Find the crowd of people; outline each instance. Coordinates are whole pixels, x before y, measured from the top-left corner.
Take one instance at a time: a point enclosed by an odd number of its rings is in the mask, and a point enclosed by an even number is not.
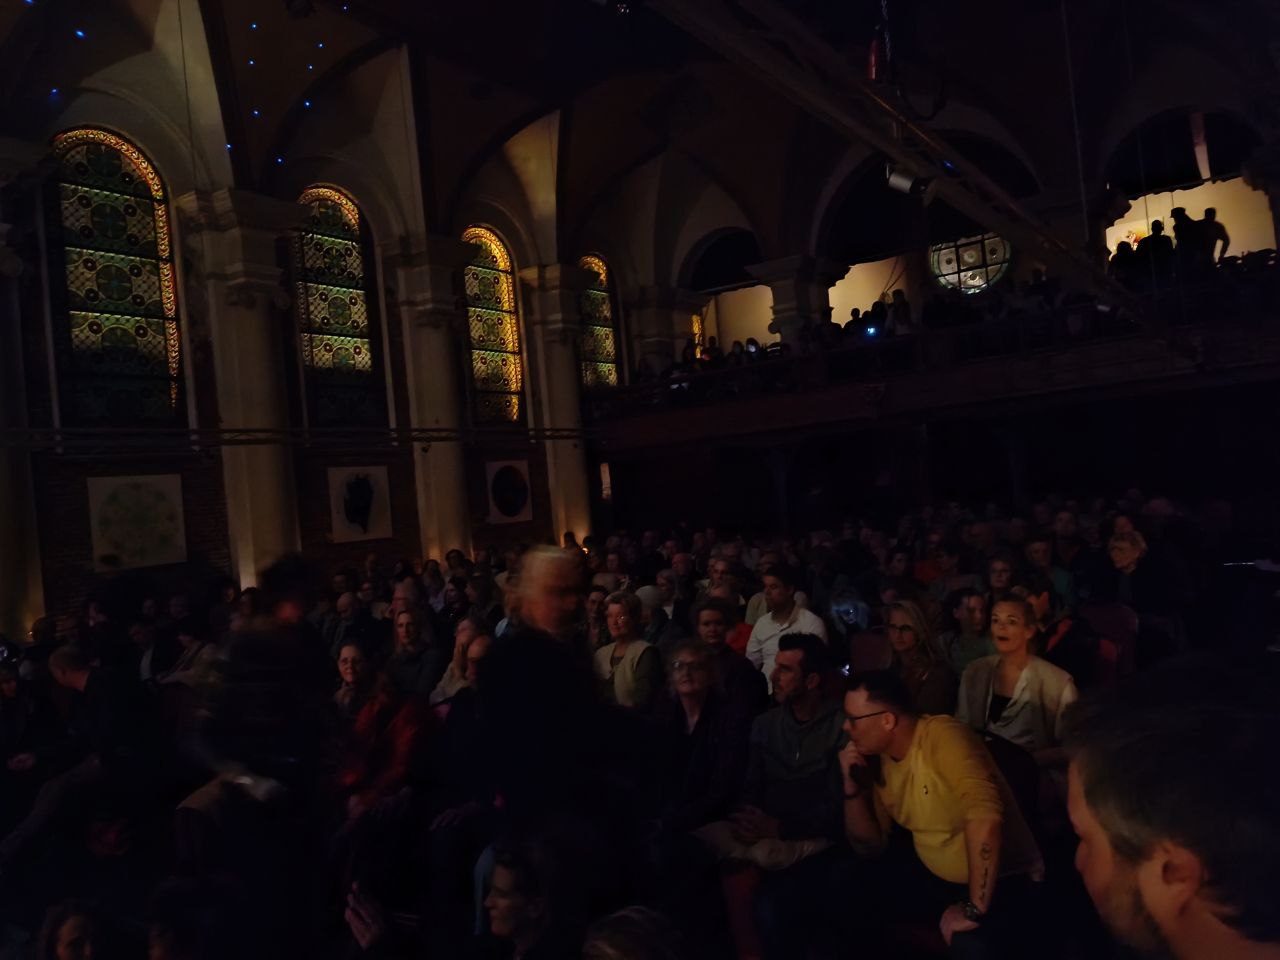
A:
[[[1131,491],[1116,501],[1045,499],[1022,517],[946,504],[893,519],[858,518],[796,538],[686,527],[612,535],[385,565],[379,556],[323,577],[302,556],[283,557],[246,590],[223,580],[208,595],[155,598],[143,582],[106,584],[71,623],[37,622],[29,642],[0,648],[0,956],[206,958],[253,956],[731,958],[1107,956],[1115,944],[1187,958],[1275,956],[1280,949],[1280,776],[1272,762],[1280,724],[1266,629],[1228,638],[1213,570],[1239,546],[1218,502],[1193,518],[1177,504]]]
[[[703,341],[688,340],[677,362],[659,373],[641,360],[632,381],[643,394],[657,384],[677,392],[663,400],[684,400],[694,381],[724,381],[714,389],[699,383],[700,400],[748,390],[794,390],[794,383],[767,361],[809,356],[836,358],[828,376],[863,375],[868,370],[850,358],[872,347],[880,369],[908,369],[925,357],[962,359],[1011,352],[1018,343],[1045,347],[1051,343],[1134,333],[1143,321],[1134,311],[1100,301],[1096,295],[1035,267],[1025,279],[1005,278],[981,289],[979,297],[938,285],[914,304],[903,289],[890,286],[866,308],[853,308],[847,316],[818,317],[805,321],[793,342],[762,342],[754,337],[722,344],[714,335]],[[1171,234],[1162,220],[1151,221],[1149,234],[1136,243],[1120,240],[1113,254],[1104,257],[1107,275],[1142,299],[1164,324],[1174,325],[1204,319],[1204,309],[1230,313],[1259,296],[1275,301],[1277,253],[1271,249],[1231,255],[1229,234],[1212,207],[1198,221],[1180,207],[1171,212]],[[913,353],[908,339],[936,341],[950,330],[962,332],[948,348],[938,344]]]
[[[1230,237],[1224,225],[1218,221],[1216,208],[1205,208],[1202,220],[1193,219],[1182,206],[1171,210],[1173,237],[1167,234],[1164,222],[1159,219],[1151,221],[1149,234],[1138,241],[1136,247],[1128,241],[1119,242],[1109,264],[1109,272],[1121,284],[1133,290],[1150,290],[1169,286],[1176,280],[1193,283],[1200,282],[1211,276],[1215,268],[1226,260],[1230,246]]]

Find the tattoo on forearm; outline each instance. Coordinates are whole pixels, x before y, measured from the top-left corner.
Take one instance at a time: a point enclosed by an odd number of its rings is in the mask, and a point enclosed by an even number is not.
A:
[[[988,889],[988,884],[990,873],[990,862],[992,858],[992,851],[989,843],[984,842],[980,848],[980,857],[984,864],[983,869],[979,892],[979,904],[980,908],[985,910],[987,905]]]

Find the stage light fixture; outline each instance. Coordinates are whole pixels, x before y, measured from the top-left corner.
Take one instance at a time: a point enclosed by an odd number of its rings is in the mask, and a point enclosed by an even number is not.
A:
[[[897,169],[890,163],[886,168],[886,178],[887,186],[893,190],[907,195],[919,197],[926,206],[933,200],[937,185],[933,178],[917,177]]]

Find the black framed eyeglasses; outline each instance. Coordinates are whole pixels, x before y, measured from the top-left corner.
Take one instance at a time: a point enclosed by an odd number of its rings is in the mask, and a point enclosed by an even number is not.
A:
[[[855,723],[860,720],[892,712],[888,710],[880,710],[860,715],[854,715],[846,714],[847,721],[851,723]]]

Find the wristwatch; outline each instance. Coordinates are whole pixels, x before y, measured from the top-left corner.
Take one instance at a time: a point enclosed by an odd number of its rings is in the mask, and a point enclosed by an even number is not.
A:
[[[971,899],[967,899],[959,903],[966,919],[974,923],[981,923],[985,918],[985,914],[975,905]]]

